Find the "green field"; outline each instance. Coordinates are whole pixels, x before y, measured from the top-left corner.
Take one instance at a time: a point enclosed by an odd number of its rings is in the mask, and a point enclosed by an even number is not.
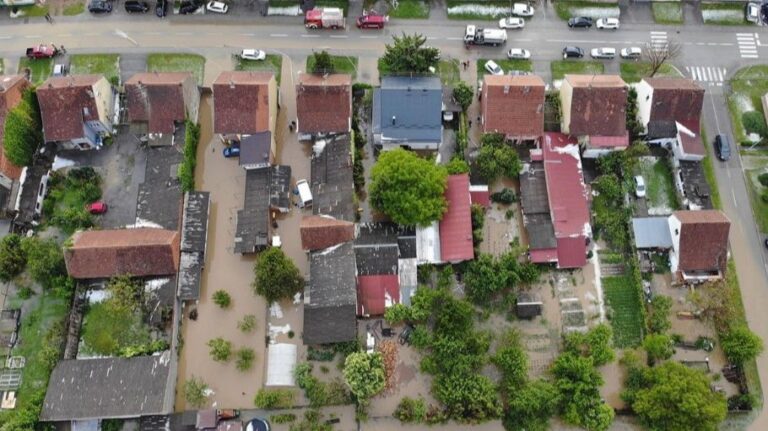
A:
[[[31,80],[34,84],[38,85],[45,81],[52,73],[53,65],[53,59],[29,59],[24,57],[19,60],[19,67],[18,72],[23,73],[26,68],[29,68],[31,72]]]
[[[503,0],[448,0],[447,5],[447,13],[449,19],[462,20],[477,20],[494,21],[500,18],[509,16],[509,12],[510,2]],[[485,10],[477,8],[477,6],[485,7]],[[463,11],[462,7],[466,8]]]
[[[654,21],[659,24],[682,24],[684,20],[682,6],[682,2],[678,1],[660,2],[662,1],[654,1],[652,4],[652,10]]]
[[[70,55],[70,72],[75,75],[90,74],[99,74],[103,75],[114,85],[119,85],[120,77],[119,56],[116,54],[89,54],[79,55]]]
[[[504,59],[487,59],[483,58],[477,60],[477,71],[478,79],[482,79],[482,77],[489,73],[484,69],[485,64],[488,60],[492,60],[498,64],[503,70],[505,74],[513,70],[528,72],[533,72],[533,64],[530,60],[510,59],[502,58]]]
[[[351,75],[353,80],[355,79],[357,73],[358,61],[358,57],[346,56],[331,56],[331,58],[333,69],[333,73],[342,73]],[[315,57],[311,55],[307,57],[306,64],[306,71],[311,74],[315,63]]]
[[[205,64],[205,59],[202,55],[192,54],[162,53],[156,53],[147,55],[147,68],[149,72],[191,72],[195,77],[198,85],[203,85],[204,70]]]
[[[554,3],[558,17],[563,20],[567,20],[572,17],[581,16],[591,17],[595,19],[603,17],[612,17],[619,18],[620,12],[617,3],[607,3],[583,1],[558,1]]]
[[[701,2],[702,17],[705,24],[728,25],[744,25],[748,24],[745,18],[745,3],[741,2],[706,3]]]
[[[626,276],[614,276],[602,278],[602,285],[607,305],[611,308],[610,319],[614,334],[614,343],[618,348],[633,347],[637,346],[641,343],[643,326],[641,309],[642,305],[639,299],[637,289],[631,277]]]
[[[764,65],[752,66],[739,70],[730,81],[731,89],[731,93],[728,97],[728,102],[733,128],[735,143],[742,143],[746,141],[746,135],[742,121],[742,115],[747,112],[756,111],[764,114],[761,97],[768,92],[768,66]]]
[[[454,86],[461,80],[460,75],[460,69],[459,60],[455,59],[451,59],[449,60],[440,60],[438,63],[438,73],[441,79],[442,84],[446,86]]]
[[[628,83],[632,83],[639,82],[642,78],[650,76],[651,68],[648,62],[622,62],[620,65],[620,74],[623,80]],[[674,66],[667,64],[662,64],[655,76],[660,77],[668,76],[671,77],[680,77],[682,76]]]
[[[268,54],[264,61],[259,61],[243,60],[238,57],[235,57],[235,70],[240,71],[267,71],[274,72],[278,87],[280,83],[282,64],[282,55]]]
[[[566,74],[604,74],[604,63],[596,61],[572,60],[559,60],[551,62],[551,71],[553,80],[563,79]]]
[[[397,8],[389,8],[388,14],[390,18],[425,19],[429,17],[430,8],[428,3],[420,0],[399,0]]]

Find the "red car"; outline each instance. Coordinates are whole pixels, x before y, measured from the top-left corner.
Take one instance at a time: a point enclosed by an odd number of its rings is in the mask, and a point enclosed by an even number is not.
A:
[[[107,204],[103,202],[97,201],[86,205],[86,210],[87,210],[92,214],[102,214],[106,213],[108,209],[108,205]]]

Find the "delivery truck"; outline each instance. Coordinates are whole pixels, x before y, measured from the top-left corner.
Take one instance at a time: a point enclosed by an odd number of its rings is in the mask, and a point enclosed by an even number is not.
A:
[[[464,41],[466,45],[486,45],[497,46],[506,43],[507,39],[507,32],[503,29],[481,28],[474,25],[468,25],[466,29]]]

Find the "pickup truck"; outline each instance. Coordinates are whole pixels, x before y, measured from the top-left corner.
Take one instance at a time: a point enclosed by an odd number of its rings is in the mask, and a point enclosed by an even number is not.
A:
[[[32,59],[40,59],[51,58],[59,54],[59,50],[53,44],[49,45],[43,45],[41,44],[34,47],[28,48],[26,50],[26,57]]]

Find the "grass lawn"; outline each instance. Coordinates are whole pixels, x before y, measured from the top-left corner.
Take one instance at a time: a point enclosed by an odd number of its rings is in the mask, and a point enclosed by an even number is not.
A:
[[[648,204],[650,215],[666,215],[679,208],[674,182],[673,173],[669,164],[665,159],[658,158],[643,157],[638,165],[641,174],[645,180],[647,189],[646,196]]]
[[[449,19],[464,20],[496,20],[503,17],[509,16],[510,2],[502,0],[479,0],[475,2],[469,2],[465,0],[448,0],[447,5],[447,13]]]
[[[643,78],[649,76],[651,71],[650,64],[646,62],[622,62],[620,65],[620,74],[623,80],[628,83],[638,82]],[[666,76],[673,77],[681,77],[682,75],[671,65],[665,63],[660,67],[655,76],[660,77]]]
[[[761,101],[761,97],[768,92],[768,66],[764,65],[746,67],[738,71],[730,82],[731,86],[731,93],[728,97],[728,103],[732,121],[735,141],[739,143],[746,141],[746,133],[742,121],[742,116],[745,112],[756,111],[764,113]]]
[[[282,62],[282,55],[272,54],[267,54],[265,61],[259,61],[243,60],[238,57],[235,57],[236,64],[235,65],[235,70],[240,71],[268,71],[274,73],[278,86],[280,85]]]
[[[19,67],[18,72],[22,74],[27,67],[31,70],[31,79],[33,83],[37,85],[43,82],[51,75],[53,67],[53,59],[36,59],[34,60],[24,57],[19,60]]]
[[[745,18],[745,6],[743,2],[727,3],[701,3],[701,8],[704,24],[729,25],[744,25],[748,24]]]
[[[491,59],[495,62],[503,69],[505,73],[514,70],[529,72],[533,72],[533,65],[530,60],[510,59]],[[477,71],[478,79],[482,79],[482,76],[488,74],[484,67],[485,63],[490,59],[478,59],[477,63]]]
[[[421,19],[425,19],[429,17],[430,8],[428,3],[420,0],[402,0],[398,1],[398,7],[389,10],[388,15],[392,18],[402,18]]]
[[[713,160],[714,154],[711,141],[708,140],[705,129],[701,127],[701,135],[707,154],[703,160],[702,164],[706,180],[710,187],[710,196],[714,208],[718,209],[722,209],[722,204],[713,166]]]
[[[459,61],[456,59],[451,59],[449,60],[440,60],[438,64],[438,72],[440,76],[442,84],[446,86],[453,86],[457,84],[461,80],[460,76]]]
[[[57,172],[50,177],[48,193],[43,202],[43,212],[46,223],[59,227],[64,233],[71,234],[76,230],[93,226],[93,218],[85,208],[86,204],[97,201],[101,196],[101,178],[94,172],[88,169],[72,170],[66,176]]]
[[[756,221],[761,232],[768,232],[768,204],[761,199],[761,195],[766,192],[766,188],[761,185],[757,178],[760,174],[768,172],[768,158],[761,157],[763,160],[764,166],[761,168],[745,169],[745,173],[747,178],[749,193],[752,206]],[[754,159],[761,156],[753,156],[749,159]]]
[[[584,16],[591,17],[595,19],[605,17],[619,18],[620,14],[619,8],[617,4],[582,1],[559,1],[555,3],[556,11],[560,19],[567,20],[572,17],[579,16]]]
[[[342,73],[352,75],[352,79],[354,80],[356,76],[358,63],[358,58],[349,56],[331,56],[332,65],[335,73]],[[306,70],[308,73],[313,70],[315,62],[315,57],[311,55],[307,57],[306,64]]]
[[[103,74],[109,81],[115,85],[119,85],[120,76],[119,57],[117,54],[87,54],[83,55],[70,55],[70,69],[72,74]]]
[[[602,286],[607,304],[611,307],[610,320],[614,335],[614,343],[618,348],[633,347],[640,344],[642,336],[642,316],[640,308],[642,306],[631,276],[612,276],[602,278]]]
[[[192,54],[164,53],[157,53],[153,54],[149,54],[147,58],[147,68],[149,72],[192,72],[196,79],[199,85],[203,85],[205,59],[202,55]]]
[[[659,24],[679,24],[683,23],[684,19],[683,17],[682,2],[678,1],[672,1],[668,2],[652,2],[652,9],[654,21]]]
[[[553,80],[563,79],[566,74],[604,74],[604,63],[596,61],[574,60],[559,60],[551,62],[551,71]]]
[[[49,5],[33,5],[31,6],[19,6],[19,9],[24,12],[24,16],[29,17],[42,17],[49,13]]]
[[[82,14],[85,10],[85,2],[83,1],[84,2],[80,2],[73,4],[72,4],[64,8],[63,13],[64,16],[72,16]]]

